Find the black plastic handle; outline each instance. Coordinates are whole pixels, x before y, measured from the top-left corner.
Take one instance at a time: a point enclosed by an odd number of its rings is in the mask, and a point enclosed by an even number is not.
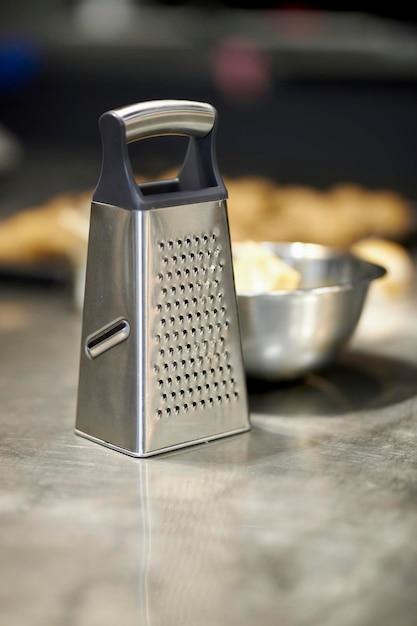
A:
[[[191,203],[225,199],[227,192],[218,169],[215,151],[215,134],[217,122],[217,113],[214,107],[207,103],[179,100],[161,100],[140,103],[106,112],[99,119],[102,142],[102,165],[99,180],[93,195],[94,201],[112,205],[131,210],[143,210]],[[184,135],[189,137],[188,149],[184,161],[177,178],[173,180],[152,182],[138,185],[131,167],[127,144],[138,140],[151,138],[163,135]]]

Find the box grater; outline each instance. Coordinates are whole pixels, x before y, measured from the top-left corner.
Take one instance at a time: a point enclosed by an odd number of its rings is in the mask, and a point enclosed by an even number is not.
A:
[[[159,100],[140,103],[103,113],[99,122],[103,148],[101,173],[92,199],[83,314],[76,424],[75,433],[134,457],[143,457],[245,431],[250,428],[245,377],[242,357],[226,200],[227,192],[217,168],[214,143],[217,111],[207,103],[173,100]],[[184,135],[188,137],[188,147],[182,167],[175,179],[137,184],[131,167],[127,143],[162,135]]]

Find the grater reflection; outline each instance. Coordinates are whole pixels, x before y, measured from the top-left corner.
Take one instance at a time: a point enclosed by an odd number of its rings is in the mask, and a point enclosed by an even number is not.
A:
[[[139,583],[140,623],[144,626],[181,626],[192,624],[197,615],[199,625],[208,626],[227,618],[228,611],[233,619],[239,618],[239,608],[230,604],[230,597],[238,593],[239,586],[237,561],[243,549],[239,535],[242,513],[238,504],[230,495],[240,481],[242,464],[247,460],[249,439],[243,436],[223,440],[205,446],[168,454],[162,459],[143,459],[138,462],[139,496],[142,524],[142,542],[140,558]],[[236,528],[235,540],[223,531],[227,528]],[[207,480],[207,466],[210,465],[210,480]]]

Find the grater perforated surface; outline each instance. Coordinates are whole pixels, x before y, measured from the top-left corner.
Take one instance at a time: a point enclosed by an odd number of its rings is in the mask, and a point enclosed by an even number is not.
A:
[[[182,237],[159,238],[157,243],[159,262],[156,269],[154,323],[151,331],[153,360],[152,367],[155,383],[156,417],[162,421],[184,412],[201,412],[238,401],[240,392],[234,374],[233,360],[230,350],[230,333],[231,317],[229,313],[228,300],[224,285],[223,274],[226,260],[219,233],[215,228],[195,234],[186,234]]]

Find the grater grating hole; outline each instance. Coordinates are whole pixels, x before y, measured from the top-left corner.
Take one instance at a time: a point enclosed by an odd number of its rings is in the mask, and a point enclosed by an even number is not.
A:
[[[221,276],[225,263],[216,233],[202,233],[158,241],[158,249],[163,253],[157,273],[154,340],[156,345],[164,341],[164,348],[155,351],[156,360],[153,364],[153,370],[161,390],[160,401],[157,411],[158,417],[177,415],[183,411],[211,408],[215,403],[228,402],[239,397],[227,347],[228,335],[230,324],[221,287]],[[181,377],[177,372],[181,367]],[[161,377],[162,371],[167,378]]]

